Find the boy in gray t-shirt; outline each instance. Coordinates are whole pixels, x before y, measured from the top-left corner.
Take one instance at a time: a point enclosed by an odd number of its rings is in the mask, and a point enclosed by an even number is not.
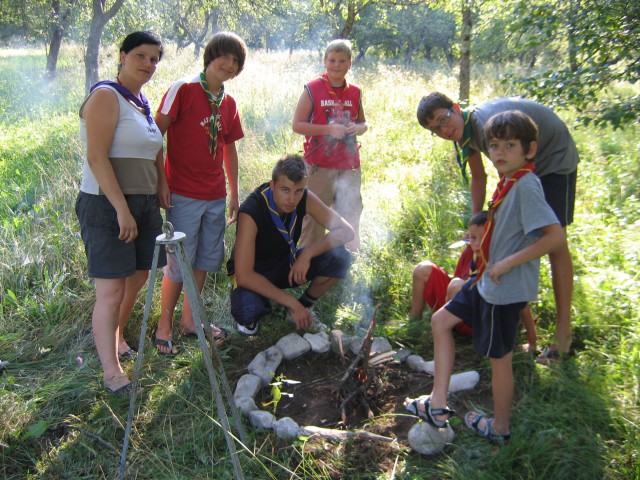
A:
[[[499,98],[463,109],[441,92],[433,92],[421,99],[417,111],[418,121],[422,126],[441,138],[453,141],[456,148],[457,158],[464,176],[468,163],[471,174],[470,188],[473,214],[480,212],[484,203],[487,177],[482,159],[482,153],[490,157],[489,147],[484,135],[484,127],[492,116],[499,113],[514,110],[520,111],[530,117],[538,128],[535,174],[540,178],[546,201],[554,211],[561,225],[565,228],[573,222],[577,172],[579,157],[575,143],[566,125],[550,108],[533,101],[518,97]],[[567,354],[571,354],[571,305],[573,286],[573,266],[569,249],[567,245],[549,253],[557,316],[556,341],[543,351],[536,361],[548,363],[563,359]]]
[[[484,230],[476,280],[470,280],[452,300],[434,314],[431,321],[434,340],[435,375],[432,393],[428,396],[406,401],[406,408],[438,428],[445,427],[452,411],[445,406],[455,355],[455,347],[451,330],[461,321],[472,327],[474,349],[491,360],[495,419],[474,411],[465,414],[465,424],[476,433],[498,443],[503,443],[509,439],[511,432],[509,419],[514,387],[512,359],[522,307],[537,297],[539,277],[539,258],[566,242],[566,236],[554,213],[545,201],[539,179],[532,174],[537,146],[537,128],[531,118],[519,111],[507,111],[491,117],[485,127],[490,157],[500,176],[500,180],[489,205],[489,216]]]

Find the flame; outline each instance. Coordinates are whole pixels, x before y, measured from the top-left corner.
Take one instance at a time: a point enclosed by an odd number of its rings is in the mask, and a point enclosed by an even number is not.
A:
[[[366,382],[368,378],[368,376],[365,370],[361,368],[356,371],[355,378],[357,382],[362,383]]]

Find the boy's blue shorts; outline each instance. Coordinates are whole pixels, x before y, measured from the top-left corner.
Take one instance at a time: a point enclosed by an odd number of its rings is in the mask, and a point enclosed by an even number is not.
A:
[[[472,338],[475,350],[482,355],[491,358],[498,359],[513,351],[519,330],[521,310],[526,306],[527,302],[520,302],[504,305],[494,305],[486,302],[479,293],[477,286],[473,286],[473,280],[466,282],[454,298],[443,307],[449,312],[459,318],[473,330]]]
[[[236,322],[242,325],[248,325],[258,321],[260,317],[272,312],[271,304],[269,299],[243,287],[235,287],[231,293],[231,313]],[[310,281],[317,277],[323,277],[345,279],[353,259],[351,254],[343,245],[332,249],[319,256],[312,259],[307,274],[307,280]],[[295,287],[299,284],[289,285],[288,277],[290,272],[289,255],[255,263],[254,270],[265,277],[277,287],[283,289]]]
[[[224,260],[225,253],[224,240],[226,221],[225,215],[226,209],[226,198],[211,200],[199,200],[171,193],[171,207],[167,214],[167,221],[171,222],[175,230],[186,234],[183,243],[186,255],[193,270],[201,270],[207,272],[218,271]],[[174,282],[182,284],[183,280],[179,264],[174,255],[168,254],[167,259],[167,265],[163,270],[165,275]]]

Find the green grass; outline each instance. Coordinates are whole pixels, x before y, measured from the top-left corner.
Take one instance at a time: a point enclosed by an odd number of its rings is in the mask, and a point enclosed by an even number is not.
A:
[[[299,439],[287,444],[268,433],[251,431],[242,462],[246,478],[279,478],[436,479],[621,479],[640,478],[638,451],[640,444],[640,315],[638,311],[640,152],[637,124],[623,131],[576,129],[574,134],[581,153],[576,220],[568,232],[577,278],[572,312],[577,356],[563,365],[543,368],[524,355],[515,356],[516,394],[513,412],[514,441],[499,450],[468,432],[458,422],[454,446],[435,458],[422,457],[402,445],[384,455],[360,445]],[[11,363],[0,379],[0,475],[4,478],[115,478],[129,402],[109,396],[101,389],[101,368],[93,347],[90,322],[93,291],[73,209],[81,172],[77,111],[84,95],[81,49],[74,47],[61,52],[59,79],[45,87],[40,76],[46,62],[41,51],[0,50],[0,359]],[[380,304],[379,332],[429,358],[433,345],[427,322],[408,322],[412,266],[427,257],[451,270],[458,252],[447,247],[463,234],[469,199],[448,143],[430,136],[414,121],[418,99],[434,88],[456,96],[455,73],[439,65],[421,64],[411,69],[369,60],[353,70],[354,81],[363,87],[369,130],[362,141],[364,217],[362,226],[363,250],[353,267],[350,280],[329,293],[317,306],[322,316],[335,326],[355,329]],[[147,348],[141,377],[146,393],[139,399],[129,455],[131,478],[234,478],[201,355],[195,343],[183,343],[176,359],[161,358]],[[303,84],[323,69],[317,54],[252,53],[244,72],[226,86],[238,102],[246,138],[239,143],[241,198],[267,177],[275,160],[283,154],[301,150],[302,140],[291,132],[291,118]],[[244,373],[249,352],[266,348],[291,328],[275,319],[255,338],[233,342],[221,350],[227,374],[232,381]],[[199,71],[200,60],[169,47],[154,79],[144,90],[155,106],[172,80]],[[208,315],[231,328],[227,283],[223,272],[210,276],[204,292]],[[540,301],[534,307],[542,346],[554,337],[554,305],[547,263],[543,262]],[[511,93],[482,69],[478,69],[471,94],[477,101]],[[458,358],[460,366],[481,372],[481,389],[489,390],[489,364],[463,349]],[[126,335],[137,344],[143,304],[138,305],[127,327]],[[106,77],[115,71],[114,49],[104,51],[102,70]],[[158,315],[156,291],[148,331],[153,332]],[[559,112],[571,125],[574,112]],[[235,229],[227,232],[227,248],[232,244]]]

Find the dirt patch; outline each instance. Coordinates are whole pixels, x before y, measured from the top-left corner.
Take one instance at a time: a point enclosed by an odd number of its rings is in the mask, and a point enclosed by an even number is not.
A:
[[[341,379],[347,369],[349,362],[341,362],[339,356],[331,353],[323,354],[309,353],[292,361],[283,361],[276,375],[280,377],[299,382],[295,384],[284,383],[281,388],[283,392],[292,394],[291,397],[283,395],[277,406],[275,413],[276,418],[289,417],[302,426],[311,425],[326,428],[353,430],[364,428],[373,433],[406,441],[408,431],[415,422],[417,418],[407,416],[403,404],[405,398],[429,392],[432,386],[432,379],[429,375],[411,371],[404,365],[396,362],[377,367],[370,371],[375,372],[375,378],[366,392],[368,403],[375,416],[373,420],[367,418],[366,410],[362,405],[351,403],[346,410],[347,415],[346,422],[342,421],[340,407],[344,396],[339,394]],[[272,400],[271,388],[264,388],[256,397],[256,402],[260,409],[273,411],[271,405],[263,406]]]
[[[349,409],[346,423],[342,422],[340,411],[341,398],[336,395],[342,377],[351,362],[352,356],[345,362],[340,362],[340,357],[332,352],[321,354],[310,352],[293,360],[282,362],[276,374],[301,383],[282,386],[282,391],[293,394],[293,397],[282,396],[275,411],[276,418],[290,417],[299,425],[352,431],[361,430],[396,439],[393,443],[356,438],[346,442],[333,443],[334,448],[327,448],[327,442],[320,439],[305,442],[305,452],[311,455],[318,470],[326,472],[330,478],[378,478],[379,473],[385,475],[394,470],[397,459],[407,454],[413,455],[408,446],[407,436],[410,429],[419,420],[406,411],[403,404],[405,398],[427,394],[432,390],[433,378],[429,375],[411,370],[403,363],[394,362],[377,367],[376,371],[379,381],[373,383],[367,394],[369,405],[375,415],[373,419],[368,419],[362,407]],[[257,353],[273,345],[274,339],[256,337],[236,343],[231,338],[228,345],[237,370],[231,370],[231,381],[233,386],[241,375],[246,373],[246,366]],[[474,405],[491,405],[490,383],[482,379],[480,383],[474,390],[452,395],[449,399],[449,406],[462,414]],[[470,343],[462,339],[456,361],[456,372],[474,369],[481,367]],[[262,405],[272,400],[271,389],[266,386],[255,396],[256,405],[262,410],[273,412],[273,405]],[[274,448],[290,453],[290,442],[281,441],[274,438]],[[363,476],[362,472],[370,472],[371,476]],[[336,462],[336,454],[341,461]]]

